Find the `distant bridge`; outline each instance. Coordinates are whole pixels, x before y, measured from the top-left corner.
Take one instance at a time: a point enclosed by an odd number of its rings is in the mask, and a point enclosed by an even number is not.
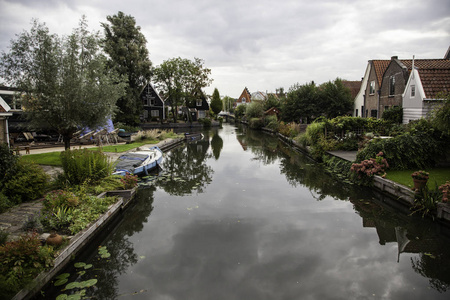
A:
[[[220,111],[219,116],[224,118],[226,122],[229,122],[232,118],[233,122],[235,119],[235,115],[228,112],[221,112]]]

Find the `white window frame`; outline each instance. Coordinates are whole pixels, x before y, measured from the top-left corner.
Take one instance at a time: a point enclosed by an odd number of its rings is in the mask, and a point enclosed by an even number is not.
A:
[[[375,82],[374,80],[370,82],[370,87],[369,94],[371,95],[375,94]]]

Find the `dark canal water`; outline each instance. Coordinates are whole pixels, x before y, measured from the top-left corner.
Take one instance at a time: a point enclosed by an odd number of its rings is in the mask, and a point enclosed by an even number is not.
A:
[[[206,133],[203,140],[177,148],[166,155],[164,166],[166,176],[153,185],[143,186],[139,191],[136,204],[127,210],[114,228],[74,262],[80,261],[94,265],[81,276],[74,273],[81,269],[69,269],[65,271],[71,273],[70,281],[85,282],[90,279],[97,279],[97,284],[84,290],[90,299],[360,299],[450,299],[450,244],[439,226],[432,222],[397,212],[382,203],[380,196],[370,190],[341,183],[327,175],[318,165],[284,145],[272,136],[224,124],[224,129],[216,129]],[[106,248],[111,257],[101,258],[96,248],[101,245]],[[79,292],[82,288],[76,288],[55,294]]]

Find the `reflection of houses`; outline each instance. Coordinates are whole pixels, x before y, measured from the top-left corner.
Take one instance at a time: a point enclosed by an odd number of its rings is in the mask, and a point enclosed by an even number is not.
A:
[[[9,105],[5,102],[1,96],[0,97],[0,144],[6,143],[9,147],[9,133],[8,118],[12,116],[13,115],[10,111],[11,109]]]
[[[144,121],[152,121],[152,120],[156,121],[165,120],[165,104],[163,99],[159,95],[151,83],[148,83],[144,88],[140,95],[143,105],[144,110],[143,113],[143,117]]]

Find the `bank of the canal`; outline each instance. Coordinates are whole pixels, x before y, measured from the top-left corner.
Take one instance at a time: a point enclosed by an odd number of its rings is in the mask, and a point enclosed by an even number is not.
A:
[[[42,273],[34,280],[32,285],[18,292],[13,300],[31,299],[62,269],[69,263],[71,259],[79,253],[117,218],[133,201],[137,188],[130,190],[122,190],[105,192],[97,196],[99,198],[114,196],[118,197],[117,202],[109,207],[108,211],[103,214],[93,223],[74,236],[68,236],[69,242],[67,246],[59,252],[58,256],[55,258],[53,266],[50,270]],[[23,203],[10,209],[6,212],[0,214],[0,227],[4,232],[8,233],[8,240],[14,240],[25,233],[24,225],[31,217],[39,215],[43,207],[42,198],[31,202]],[[164,153],[175,147],[183,143],[186,139],[180,138],[175,139],[167,139],[156,144]],[[58,148],[43,148],[41,149],[32,149],[30,154],[58,151]],[[57,167],[48,168],[43,168],[50,176],[62,171]],[[114,161],[123,153],[104,152]],[[40,238],[44,242],[50,233],[41,233]],[[156,146],[154,144],[141,146],[147,147]],[[60,151],[65,150],[61,147]]]

